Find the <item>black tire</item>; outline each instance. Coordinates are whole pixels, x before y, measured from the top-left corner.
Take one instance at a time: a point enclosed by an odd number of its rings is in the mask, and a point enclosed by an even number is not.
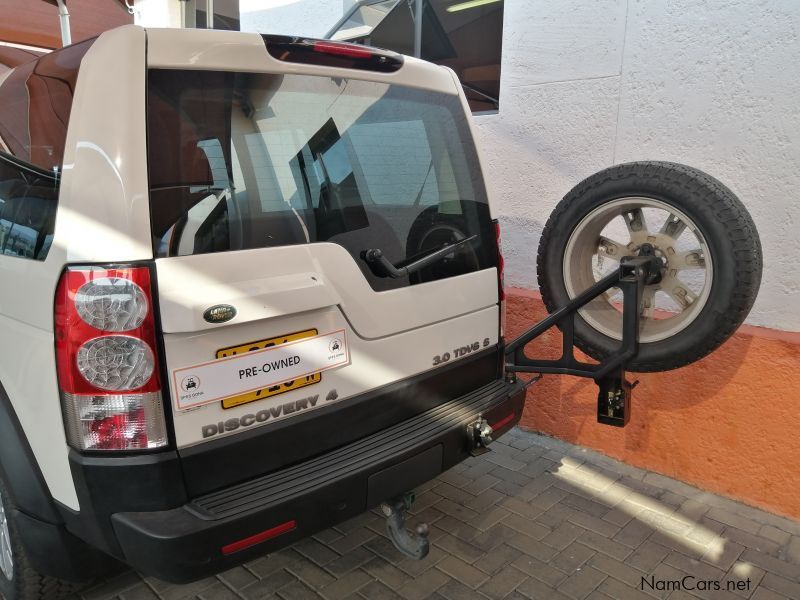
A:
[[[439,248],[445,244],[457,242],[467,237],[467,224],[462,216],[439,212],[439,206],[433,206],[422,211],[414,221],[408,235],[406,244],[407,260],[412,260]],[[467,245],[454,252],[454,256],[441,260],[434,264],[410,275],[410,282],[419,283],[437,280],[452,276],[470,272],[480,268],[480,260],[473,248]]]
[[[0,497],[7,520],[13,558],[13,567],[11,580],[0,570],[0,596],[5,600],[57,600],[73,596],[82,586],[43,575],[34,570],[30,565],[25,550],[21,544],[12,509],[13,505],[4,483],[0,477]]]
[[[703,358],[722,344],[742,323],[754,303],[760,284],[762,268],[762,252],[756,227],[742,203],[726,186],[707,174],[685,165],[662,162],[636,162],[610,167],[582,181],[569,192],[556,207],[545,225],[539,244],[537,262],[538,281],[544,303],[551,313],[569,300],[565,279],[565,253],[571,236],[583,219],[607,203],[624,198],[642,198],[655,200],[675,208],[690,218],[701,232],[713,260],[710,292],[698,314],[684,329],[665,339],[641,344],[637,356],[626,366],[630,371],[647,372],[675,369]],[[619,341],[602,333],[578,314],[575,323],[575,344],[586,353],[599,361],[619,347]]]

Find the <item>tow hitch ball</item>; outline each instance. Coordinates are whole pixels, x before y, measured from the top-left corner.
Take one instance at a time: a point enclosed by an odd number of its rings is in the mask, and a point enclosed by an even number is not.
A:
[[[412,558],[420,560],[426,557],[429,552],[429,542],[428,537],[429,529],[426,523],[419,524],[416,529],[416,533],[412,533],[407,530],[405,522],[406,514],[415,501],[415,494],[410,491],[381,504],[381,509],[386,517],[387,532],[392,543],[401,553]]]

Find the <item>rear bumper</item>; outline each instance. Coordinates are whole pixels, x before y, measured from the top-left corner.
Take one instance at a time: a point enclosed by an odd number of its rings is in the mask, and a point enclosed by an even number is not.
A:
[[[199,497],[177,508],[160,511],[115,513],[112,518],[113,528],[125,561],[142,572],[175,583],[189,582],[232,567],[279,548],[361,513],[388,498],[411,489],[432,478],[470,456],[465,426],[481,415],[491,423],[503,423],[495,435],[501,435],[519,421],[524,401],[522,385],[495,381],[473,392],[336,450],[269,475]],[[268,531],[281,534],[239,551],[230,545]]]

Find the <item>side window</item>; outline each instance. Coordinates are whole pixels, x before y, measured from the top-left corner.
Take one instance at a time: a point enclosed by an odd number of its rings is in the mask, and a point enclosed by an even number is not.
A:
[[[61,167],[76,80],[82,58],[94,42],[94,38],[47,54],[35,60],[18,66],[5,77],[0,84],[0,149],[21,161],[47,171]]]
[[[34,169],[20,165],[0,153],[0,254],[5,255],[40,260],[45,259],[51,245],[54,229],[58,189],[57,180],[52,176]]]

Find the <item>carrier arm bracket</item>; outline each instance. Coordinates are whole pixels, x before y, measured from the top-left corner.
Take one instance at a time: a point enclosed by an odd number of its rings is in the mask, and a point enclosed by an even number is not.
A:
[[[599,388],[598,401],[598,422],[624,427],[629,417],[630,392],[633,386],[626,381],[624,365],[638,353],[641,305],[644,286],[657,281],[661,274],[662,262],[655,255],[642,255],[621,258],[619,269],[611,273],[555,311],[508,344],[505,349],[506,372],[511,374],[520,373],[561,374],[590,378],[596,381]],[[579,361],[574,354],[574,339],[575,317],[579,310],[613,287],[619,288],[623,294],[622,321],[622,340],[616,351],[606,356],[602,362],[595,364]],[[562,356],[556,360],[529,358],[525,353],[525,346],[554,326],[559,326],[562,334]]]

